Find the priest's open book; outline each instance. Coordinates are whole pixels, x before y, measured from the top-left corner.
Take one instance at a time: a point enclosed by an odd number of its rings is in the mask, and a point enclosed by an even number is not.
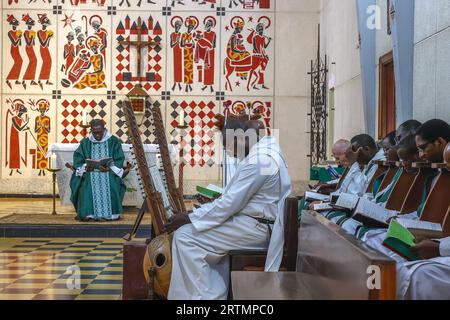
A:
[[[93,170],[99,170],[101,166],[102,167],[110,167],[110,166],[113,162],[113,158],[109,157],[104,157],[106,158],[98,159],[86,159],[86,165],[89,167],[93,168]]]

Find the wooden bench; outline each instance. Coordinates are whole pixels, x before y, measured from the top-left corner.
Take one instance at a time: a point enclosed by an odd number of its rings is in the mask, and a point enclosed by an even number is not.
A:
[[[245,300],[262,299],[283,299],[287,298],[300,300],[307,299],[357,299],[361,300],[396,299],[396,264],[394,260],[372,249],[317,213],[308,211],[302,215],[299,236],[299,246],[296,273],[267,273],[247,272],[243,274],[239,272],[232,272],[232,282],[233,298]],[[368,283],[371,272],[371,268],[379,270],[380,287],[376,288],[369,288]]]
[[[284,216],[284,254],[282,264],[282,268],[288,271],[295,271],[296,258],[298,243],[298,197],[287,197],[286,202]],[[230,271],[252,271],[259,270],[263,272],[267,254],[267,250],[237,250],[229,252],[230,260]]]
[[[388,161],[384,161],[384,166],[387,167],[386,173],[379,187],[379,190],[383,190],[383,189],[387,188],[392,181],[394,177],[398,170],[398,166],[397,166],[396,162]]]
[[[446,216],[444,220],[442,228],[443,230],[444,237],[449,237],[450,235],[450,205],[447,211]]]
[[[419,171],[415,178],[413,183],[406,196],[406,197],[403,196],[404,201],[402,205],[401,212],[404,213],[410,213],[416,211],[422,201],[422,196],[427,176],[431,174],[435,169],[431,168],[431,164],[416,163],[412,165],[420,170]]]
[[[372,193],[374,184],[378,177],[383,174],[387,171],[389,167],[385,165],[385,161],[383,161],[378,160],[372,162],[377,165],[377,169],[370,182],[366,190],[367,193]]]
[[[386,208],[390,210],[401,211],[405,199],[405,195],[407,195],[416,178],[417,174],[424,174],[424,172],[420,173],[414,172],[408,172],[404,169],[402,173],[396,183],[392,191],[386,204]],[[397,164],[400,165],[400,163]]]
[[[443,223],[445,219],[450,202],[450,172],[445,164],[433,164],[432,167],[441,171],[433,187],[428,196],[421,215],[421,220],[437,223]]]
[[[234,292],[233,300],[330,300],[340,300],[344,299],[357,300],[361,298],[353,289],[351,284],[326,278],[298,272],[283,272],[273,273],[251,272],[233,272],[232,277],[232,285]],[[258,284],[257,288],[254,284]]]

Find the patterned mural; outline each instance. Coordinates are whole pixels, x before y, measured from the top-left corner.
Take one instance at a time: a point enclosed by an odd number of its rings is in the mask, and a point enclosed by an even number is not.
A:
[[[127,139],[124,116],[119,103],[136,83],[140,82],[150,97],[144,113],[137,116],[144,143],[155,143],[150,108],[155,104],[161,108],[165,122],[169,142],[182,146],[185,164],[194,168],[214,167],[214,140],[213,115],[218,112],[259,112],[270,130],[273,122],[275,23],[275,0],[2,0],[1,135],[1,179],[37,177],[48,180],[46,152],[51,143],[78,143],[86,133],[81,125],[83,112],[88,119],[103,118],[110,130],[126,143]],[[178,127],[181,110],[189,127],[182,129]],[[140,68],[138,73],[138,49],[141,55]],[[253,105],[250,111],[245,106],[249,101]]]

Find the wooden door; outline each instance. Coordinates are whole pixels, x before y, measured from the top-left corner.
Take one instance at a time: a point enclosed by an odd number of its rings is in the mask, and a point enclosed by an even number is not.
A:
[[[391,52],[380,58],[379,69],[380,67],[379,82],[379,95],[378,118],[378,139],[381,139],[391,132],[396,130],[396,101],[395,78],[393,53]]]

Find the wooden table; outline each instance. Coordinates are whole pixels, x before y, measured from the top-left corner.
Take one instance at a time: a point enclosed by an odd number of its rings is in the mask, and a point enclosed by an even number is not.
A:
[[[362,300],[367,299],[367,296],[362,296],[355,291],[352,286],[347,283],[326,278],[298,272],[283,272],[275,273],[253,272],[232,272],[231,277],[233,296],[233,300],[344,300]]]

